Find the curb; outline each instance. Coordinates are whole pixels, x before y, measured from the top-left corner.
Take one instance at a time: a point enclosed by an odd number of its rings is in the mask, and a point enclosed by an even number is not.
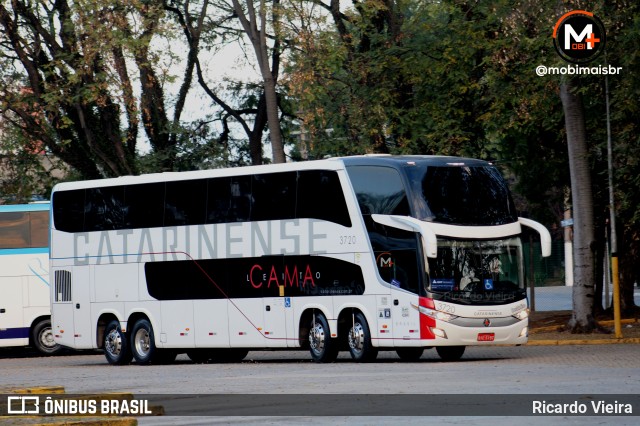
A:
[[[0,393],[23,394],[64,394],[66,389],[62,386],[33,386],[35,387],[23,388],[10,388],[0,387]]]
[[[583,339],[561,340],[530,340],[524,346],[549,346],[572,345],[598,345],[621,344],[640,344],[640,338],[626,338],[616,339],[613,338],[609,339]]]
[[[541,326],[534,329],[530,330],[529,334],[534,334],[546,332],[551,331],[555,331],[562,326],[554,325],[549,326]],[[622,319],[620,323],[626,325],[631,324],[637,324],[639,320],[635,319]],[[614,326],[615,322],[612,320],[597,321],[602,326]]]

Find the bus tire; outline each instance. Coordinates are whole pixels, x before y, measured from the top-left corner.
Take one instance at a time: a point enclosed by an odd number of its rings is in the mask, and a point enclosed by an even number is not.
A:
[[[43,355],[53,355],[58,353],[62,350],[61,346],[55,343],[50,319],[48,317],[37,322],[32,328],[32,333],[31,337],[33,346]]]
[[[138,319],[135,323],[130,333],[131,343],[131,351],[136,362],[141,365],[145,365],[149,364],[153,361],[161,361],[162,364],[168,362],[160,355],[158,350],[155,345],[155,339],[153,329],[150,323],[147,319]]]
[[[333,362],[337,358],[339,351],[339,347],[337,339],[331,338],[330,330],[327,319],[322,313],[318,313],[312,321],[310,325],[309,334],[310,354],[314,362],[323,363]]]
[[[405,347],[401,348],[396,348],[396,352],[400,359],[404,361],[415,361],[419,360],[424,352],[424,348],[420,347]]]
[[[348,333],[348,339],[349,351],[354,361],[361,362],[369,362],[375,360],[378,354],[378,349],[372,346],[371,335],[369,327],[365,317],[361,312],[357,312],[354,316],[352,326]]]
[[[456,361],[461,358],[465,351],[466,346],[437,346],[436,350],[438,354],[443,361]]]
[[[132,360],[132,355],[126,335],[121,329],[119,321],[113,319],[106,327],[104,333],[104,340],[103,345],[105,357],[110,365],[122,365],[127,364]]]

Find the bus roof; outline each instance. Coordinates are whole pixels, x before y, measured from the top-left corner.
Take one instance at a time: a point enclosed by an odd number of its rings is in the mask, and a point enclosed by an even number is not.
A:
[[[450,167],[463,166],[488,166],[492,163],[483,160],[461,157],[429,155],[390,155],[381,154],[377,155],[368,155],[347,157],[341,158],[345,165],[385,165],[395,167],[408,164],[419,164],[427,166],[443,167],[452,166]]]
[[[228,176],[236,176],[302,170],[341,170],[347,165],[386,165],[392,167],[398,167],[403,164],[418,163],[429,166],[486,166],[492,164],[482,160],[459,157],[423,155],[401,155],[395,156],[383,154],[377,155],[367,155],[330,158],[328,159],[278,164],[202,170],[194,171],[153,173],[136,176],[125,176],[113,178],[93,180],[58,183],[52,191],[100,187],[170,181],[201,179]]]
[[[48,211],[50,207],[50,203],[48,201],[44,202],[39,202],[27,204],[0,205],[0,213],[17,212],[43,211]]]

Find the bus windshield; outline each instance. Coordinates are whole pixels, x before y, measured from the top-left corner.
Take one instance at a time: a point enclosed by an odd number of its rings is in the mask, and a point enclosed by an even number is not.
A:
[[[511,238],[496,240],[465,240],[438,238],[438,258],[428,258],[428,284],[427,291],[432,298],[441,300],[467,304],[500,304],[518,301],[526,297],[523,275],[523,269],[522,246],[519,238]]]
[[[495,167],[491,166],[430,166],[422,167],[408,168],[415,196],[414,200],[416,212],[419,219],[446,224],[472,226],[493,226],[516,222],[517,218],[516,210],[510,195],[507,184]]]

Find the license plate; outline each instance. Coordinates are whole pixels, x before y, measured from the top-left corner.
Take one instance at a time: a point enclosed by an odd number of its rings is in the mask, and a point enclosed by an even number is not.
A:
[[[479,333],[477,337],[477,341],[494,341],[495,337],[495,333]]]

